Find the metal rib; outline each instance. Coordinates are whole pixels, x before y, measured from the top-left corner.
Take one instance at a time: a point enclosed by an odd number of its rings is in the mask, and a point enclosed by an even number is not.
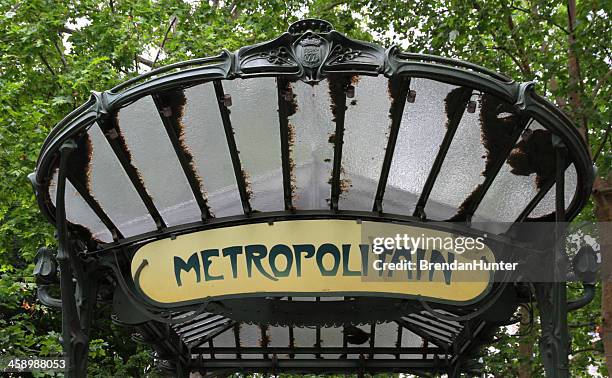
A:
[[[293,196],[293,191],[291,169],[290,145],[289,114],[289,110],[287,104],[286,95],[287,97],[286,89],[288,82],[287,80],[279,77],[277,80],[277,88],[278,104],[279,108],[278,112],[280,128],[281,156],[283,180],[284,201],[285,209],[291,211],[295,209],[292,202]]]
[[[246,182],[240,160],[238,151],[235,140],[233,128],[232,127],[228,109],[223,102],[223,99],[225,95],[222,84],[219,80],[214,80],[214,86],[220,113],[232,162],[232,164],[241,201],[244,213],[249,215],[252,211],[249,201],[249,195]]]
[[[172,115],[166,116],[165,108],[168,108],[168,105],[164,103],[162,96],[156,94],[152,96],[168,136],[171,142],[182,169],[188,182],[194,197],[201,211],[201,217],[203,221],[212,217],[208,204],[202,193],[201,184],[196,175],[182,146],[176,131],[180,126],[177,122],[176,118]]]
[[[448,117],[447,130],[435,160],[426,181],[422,192],[417,203],[413,216],[425,217],[424,211],[427,201],[432,190],[445,158],[455,134],[471,96],[472,92],[472,88],[462,88],[459,95],[453,99],[456,101],[450,105],[450,111]]]
[[[376,323],[371,323],[370,330],[370,336],[369,345],[372,350],[374,349],[375,343],[375,339]],[[373,359],[374,355],[375,354],[371,352],[369,355],[369,359]]]
[[[240,324],[236,323],[233,328],[234,338],[236,349],[236,355],[237,359],[241,359],[242,357],[241,353],[240,352],[242,348],[240,341],[240,334],[239,336],[240,328]]]
[[[515,221],[515,223],[523,222],[537,206],[540,202],[546,195],[555,183],[555,177],[553,176],[546,181],[542,184],[539,190],[525,208],[520,214]],[[572,162],[566,161],[565,164],[565,169],[567,169]]]
[[[227,321],[227,323],[221,327],[211,332],[201,339],[194,339],[190,341],[187,342],[189,347],[192,348],[200,346],[206,343],[234,326],[235,322],[231,321]]]
[[[383,211],[382,204],[385,190],[395,148],[406,100],[410,85],[410,78],[393,78],[389,80],[399,81],[399,88],[397,97],[393,98],[390,111],[391,123],[387,145],[381,171],[381,175],[378,184],[377,190],[373,207],[373,211],[381,212]]]
[[[132,164],[129,153],[119,140],[124,138],[121,135],[114,116],[111,116],[99,125],[105,137],[129,179],[155,223],[159,231],[167,227],[159,212],[155,206],[151,197],[146,190],[137,170]]]
[[[111,233],[114,241],[116,241],[123,238],[123,235],[101,207],[97,201],[93,197],[90,193],[86,186],[75,177],[69,173],[68,175],[68,179],[72,185],[101,221],[108,229]]]
[[[341,171],[342,154],[344,133],[344,129],[346,106],[346,91],[348,83],[344,83],[345,78],[340,78],[337,83],[330,82],[330,90],[332,86],[340,86],[331,92],[335,96],[331,99],[333,106],[332,110],[336,125],[334,137],[334,151],[333,166],[331,182],[331,195],[330,208],[335,211],[338,210],[338,204],[341,191],[340,175]]]
[[[396,343],[396,348],[399,349],[400,349],[402,345],[403,331],[403,327],[398,324],[398,335]],[[400,353],[398,353],[394,356],[396,356],[396,359],[400,359],[401,357]]]
[[[403,319],[397,319],[396,322],[401,326],[416,334],[424,340],[430,341],[435,345],[445,350],[449,348],[450,344],[446,341],[440,339],[434,335],[427,332],[416,326],[415,326]]]
[[[321,348],[321,328],[318,324],[316,327],[316,335],[315,348]],[[321,354],[318,353],[314,356],[318,359],[322,358]],[[315,301],[319,302],[321,299],[320,297],[316,297]]]
[[[519,120],[514,126],[514,128],[510,136],[511,141],[505,146],[504,150],[500,152],[492,163],[490,168],[487,173],[484,182],[480,184],[464,214],[466,220],[470,220],[480,204],[499,172],[503,166],[515,145],[517,140],[525,129],[527,128],[532,119],[528,116],[523,114]]]
[[[290,325],[289,328],[289,346],[292,351],[295,346],[295,343],[294,330],[292,325]],[[296,356],[295,355],[294,353],[290,353],[288,357],[292,359]],[[292,297],[288,297],[287,301],[292,301]]]

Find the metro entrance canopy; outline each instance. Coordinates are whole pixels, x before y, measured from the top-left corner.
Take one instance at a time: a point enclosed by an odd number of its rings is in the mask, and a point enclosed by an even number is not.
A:
[[[477,372],[479,351],[502,325],[511,324],[517,306],[530,304],[533,292],[542,311],[543,353],[548,375],[567,376],[567,341],[565,285],[552,283],[493,282],[488,275],[457,282],[454,276],[409,276],[401,282],[379,282],[371,269],[372,235],[489,236],[477,260],[499,261],[499,246],[526,243],[535,248],[538,240],[514,240],[513,225],[529,222],[567,222],[581,210],[590,194],[593,172],[585,145],[566,115],[533,92],[533,83],[516,83],[507,77],[466,62],[390,49],[344,37],[325,21],[309,19],[297,22],[277,39],[214,56],[168,65],[126,82],[106,92],[96,93],[55,127],[44,144],[32,180],[42,213],[58,228],[58,255],[41,248],[35,269],[42,303],[62,308],[64,349],[69,361],[69,376],[85,375],[89,330],[98,302],[112,301],[115,322],[134,328],[134,340],[153,346],[155,362],[181,376],[198,371],[204,374],[240,372],[372,373],[376,372],[447,373],[451,376]],[[450,254],[428,249],[419,259],[450,262]],[[60,282],[61,299],[52,298],[50,288]]]

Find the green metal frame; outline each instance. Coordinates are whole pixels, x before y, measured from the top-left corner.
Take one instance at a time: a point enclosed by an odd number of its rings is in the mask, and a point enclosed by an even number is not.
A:
[[[131,252],[145,242],[206,229],[233,225],[296,219],[348,219],[381,221],[420,225],[424,227],[446,229],[450,226],[428,221],[423,210],[428,196],[422,196],[415,216],[392,214],[384,212],[384,192],[404,102],[409,94],[409,83],[412,78],[425,78],[461,86],[488,93],[514,106],[523,121],[532,117],[553,133],[557,155],[556,179],[547,181],[534,200],[516,221],[530,221],[529,214],[556,182],[556,213],[546,218],[560,223],[571,220],[583,208],[591,191],[594,173],[585,143],[567,116],[552,104],[535,93],[533,83],[517,83],[502,75],[470,63],[429,55],[405,53],[393,47],[386,50],[375,44],[351,39],[337,32],[325,21],[308,19],[293,24],[286,33],[271,41],[244,47],[233,53],[225,51],[216,56],[177,63],[151,71],[104,92],[94,92],[87,102],[71,113],[54,128],[42,146],[35,173],[30,176],[42,213],[57,227],[60,247],[57,258],[62,276],[63,341],[70,364],[67,376],[83,376],[85,372],[89,324],[93,315],[100,275],[120,276],[128,265]],[[216,219],[212,217],[203,198],[198,201],[203,214],[200,222],[173,227],[166,226],[144,188],[140,187],[118,147],[114,150],[143,201],[156,221],[158,230],[125,239],[92,198],[85,193],[84,198],[112,233],[114,242],[107,244],[85,239],[66,221],[64,198],[68,155],[75,147],[75,140],[96,123],[102,127],[112,127],[114,112],[145,96],[153,95],[158,107],[163,105],[162,91],[181,89],[208,82],[214,84],[245,215]],[[336,141],[334,151],[334,171],[331,190],[332,201],[328,210],[304,211],[295,209],[292,204],[287,138],[281,139],[285,211],[273,213],[252,213],[226,106],[223,102],[223,81],[264,76],[278,78],[279,124],[286,129],[288,112],[282,99],[285,82],[299,80],[313,84],[325,79],[341,81],[354,75],[384,76],[396,83],[402,83],[394,100],[402,106],[393,115],[392,132],[372,212],[339,211],[337,205],[342,139]],[[179,336],[161,323],[176,320],[175,315],[164,316],[163,309],[132,298],[135,287],[132,281],[114,295],[124,313],[136,312],[128,324],[137,324],[145,340],[155,346],[159,354],[170,354],[171,366],[181,376],[189,369],[225,369],[231,366],[256,371],[353,371],[357,372],[396,371],[406,368],[416,373],[444,370],[454,377],[473,368],[465,354],[476,349],[495,329],[495,322],[485,322],[478,316],[494,304],[483,301],[460,308],[438,304],[437,308],[456,311],[456,318],[465,325],[448,361],[394,362],[361,359],[335,365],[318,361],[302,362],[272,361],[235,363],[218,361],[216,366],[191,361]],[[543,351],[547,374],[557,377],[567,377],[567,336],[565,286],[561,284],[536,284],[536,291],[543,314],[556,313],[552,319],[543,319]],[[575,165],[579,185],[569,207],[565,210],[563,194],[565,169],[570,161]],[[164,124],[194,193],[198,188],[172,131],[172,120],[164,119]],[[52,204],[48,189],[53,169],[60,166],[56,208]],[[531,246],[506,235],[492,237],[499,243]],[[345,102],[350,86],[344,81],[334,101]],[[481,233],[469,227],[469,216],[466,227],[454,225],[449,230],[476,235]],[[59,302],[41,289],[41,301],[55,305]],[[183,322],[203,316],[202,309],[178,319]],[[336,130],[344,129],[343,113],[336,118]],[[432,185],[440,171],[433,169],[427,181]],[[411,305],[427,310],[429,305],[412,301]],[[498,322],[508,321],[508,314],[501,314]],[[476,342],[479,331],[489,335]],[[317,347],[318,354],[325,353],[325,348]],[[441,148],[440,165],[446,151]],[[51,260],[47,252],[40,259]],[[257,304],[247,303],[247,309]],[[194,310],[189,307],[175,310]],[[169,344],[167,340],[180,340]],[[566,256],[560,251],[561,260]]]

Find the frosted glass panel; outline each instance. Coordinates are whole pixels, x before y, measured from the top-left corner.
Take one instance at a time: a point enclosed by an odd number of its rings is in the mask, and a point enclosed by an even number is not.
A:
[[[534,218],[541,217],[555,212],[555,202],[556,184],[551,187],[551,188],[537,206],[533,210],[529,217]],[[576,192],[577,184],[577,173],[573,163],[565,170],[565,184],[564,197],[565,207],[568,208]]]
[[[183,118],[184,127],[183,132],[184,141],[193,156],[195,169],[202,181],[204,189],[207,191],[208,203],[213,213],[218,217],[242,214],[242,208],[225,134],[214,89],[212,83],[206,83],[185,90],[186,102]]]
[[[464,112],[434,185],[425,209],[428,218],[436,220],[444,220],[453,216],[459,206],[483,179],[481,174],[485,168],[485,162],[486,150],[481,142],[481,136],[480,117],[481,107],[479,102],[475,113]]]
[[[294,345],[297,347],[314,347],[317,341],[316,336],[316,331],[314,327],[294,327],[293,331],[294,333]],[[297,359],[312,359],[314,355],[300,354],[296,354],[295,357]]]
[[[239,79],[224,82],[224,92],[232,96],[231,119],[242,167],[248,174],[248,179],[252,193],[250,202],[253,209],[261,211],[276,211],[284,209],[283,188],[283,179],[281,165],[280,132],[278,113],[278,104],[276,82],[275,78],[259,78],[244,80]]]
[[[189,185],[163,124],[159,113],[151,97],[147,96],[118,111],[118,123],[130,153],[132,163],[138,170],[146,189],[165,222],[169,226],[198,221],[202,216]]]
[[[324,209],[329,208],[329,201],[331,193],[331,187],[329,183],[331,176],[333,153],[333,143],[330,143],[330,136],[335,132],[335,125],[332,121],[331,103],[328,84],[325,80],[314,86],[299,81],[292,84],[293,91],[297,105],[297,112],[289,118],[289,123],[294,127],[296,140],[293,150],[293,158],[295,163],[296,185],[296,197],[293,203],[297,209]]]
[[[70,182],[66,180],[65,199],[66,218],[70,223],[81,225],[88,229],[92,234],[93,238],[103,242],[113,242],[112,234],[110,232],[97,216]],[[58,175],[58,170],[56,169],[50,182],[49,189],[49,194],[54,207],[56,204],[57,183]]]
[[[536,122],[533,122],[531,126],[524,132],[493,182],[476,211],[473,218],[474,222],[484,222],[492,220],[499,222],[514,222],[539,190],[538,183],[541,183],[554,174],[554,153],[551,141],[551,133]]]
[[[457,87],[451,85],[424,79],[414,78],[411,82],[410,89],[416,91],[415,103],[406,103],[403,114],[386,189],[383,208],[387,212],[411,215],[424,185],[445,134],[447,120],[444,101],[449,92]]]
[[[405,348],[410,347],[423,347],[423,339],[417,335],[405,328],[403,328],[402,331],[401,347]],[[401,354],[399,358],[406,359],[411,358],[415,359],[422,358],[422,356],[411,354]],[[430,344],[429,344],[431,346],[435,346]]]
[[[242,347],[261,347],[261,338],[262,334],[261,329],[258,325],[248,324],[240,324],[239,331],[240,343]],[[264,355],[260,354],[243,354],[241,358],[248,359],[262,359]]]
[[[345,127],[342,160],[342,167],[345,174],[340,177],[347,180],[345,184],[349,189],[340,195],[339,209],[363,210],[368,211],[372,209],[388,138],[390,100],[388,93],[388,81],[384,76],[376,77],[362,76],[355,84],[355,97],[347,100],[347,109],[345,115]]]
[[[375,347],[396,347],[398,338],[398,327],[397,323],[384,323],[380,324],[377,324],[375,330]],[[373,357],[376,359],[380,359],[391,358],[393,355],[377,354]]]
[[[321,327],[321,347],[343,347],[343,328],[339,327]],[[328,359],[336,359],[340,357],[340,354],[322,354],[322,357]]]
[[[213,347],[235,347],[236,345],[235,339],[234,328],[233,327],[218,335],[213,338]],[[236,358],[236,354],[230,354],[216,353],[214,358],[225,359],[232,359]]]
[[[289,327],[270,326],[268,327],[269,343],[269,347],[288,347],[290,344],[289,331]],[[289,354],[278,354],[278,358],[289,358]]]
[[[499,154],[515,144],[516,138],[514,131],[516,124],[519,120],[511,104],[503,102],[492,95],[485,94],[477,101],[477,106],[474,113],[464,112],[461,120],[433,188],[425,210],[428,217],[432,219],[443,220],[451,218],[466,204],[466,200],[474,193],[485,180],[484,173],[491,169],[491,163],[497,160]]]
[[[93,195],[97,200],[101,207],[125,237],[132,236],[155,230],[156,226],[115,155],[98,125],[94,124],[87,132],[92,143],[92,151],[90,179],[90,187]]]

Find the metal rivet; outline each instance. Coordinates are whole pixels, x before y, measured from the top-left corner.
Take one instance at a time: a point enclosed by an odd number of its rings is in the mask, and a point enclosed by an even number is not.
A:
[[[111,139],[115,139],[119,137],[117,130],[114,128],[113,128],[106,131],[106,135]]]
[[[416,98],[416,91],[414,90],[409,90],[408,95],[407,93],[406,101],[409,103],[414,103]]]
[[[475,113],[476,109],[476,101],[469,101],[467,105],[467,112],[470,113]]]
[[[354,98],[355,94],[355,87],[353,85],[349,85],[346,90],[346,94],[347,98]]]
[[[223,103],[225,107],[229,107],[232,106],[232,99],[230,94],[224,94],[222,100]]]

